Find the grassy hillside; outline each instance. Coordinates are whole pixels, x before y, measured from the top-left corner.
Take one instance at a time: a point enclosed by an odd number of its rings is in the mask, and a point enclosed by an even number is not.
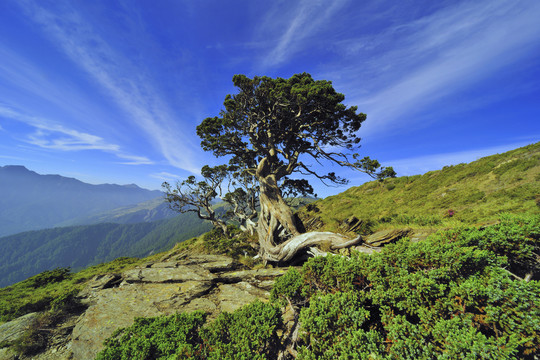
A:
[[[504,212],[519,213],[538,213],[540,208],[540,143],[531,145],[501,154],[485,157],[471,163],[445,167],[441,170],[428,172],[422,175],[400,177],[381,181],[374,181],[350,189],[338,195],[319,200],[306,209],[301,210],[301,214],[320,218],[326,230],[337,230],[341,221],[353,216],[363,220],[374,228],[408,225],[414,227],[431,226],[453,226],[460,223],[469,224],[489,223],[497,220],[500,213]],[[453,216],[449,217],[449,210],[453,211]]]

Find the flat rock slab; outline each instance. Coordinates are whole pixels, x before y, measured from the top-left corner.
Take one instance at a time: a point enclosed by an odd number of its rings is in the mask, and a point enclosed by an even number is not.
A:
[[[372,246],[382,246],[382,245],[395,242],[402,238],[407,236],[412,233],[412,229],[408,228],[404,228],[406,229],[401,229],[385,230],[377,232],[367,237],[364,241],[368,244]]]
[[[188,266],[179,265],[175,267],[155,267],[139,269],[135,269],[126,271],[122,274],[124,281],[131,283],[135,282],[152,283],[185,282],[188,281],[199,281],[206,282],[213,281],[217,278],[210,271],[198,265]]]
[[[5,342],[3,341],[9,342],[14,341],[20,338],[24,333],[28,329],[39,314],[37,313],[30,313],[25,315],[8,322],[0,325],[0,343]]]
[[[213,286],[210,282],[191,281],[183,283],[147,284],[140,284],[126,285],[115,288],[105,289],[100,292],[95,301],[79,319],[72,332],[72,348],[74,359],[86,360],[93,359],[102,348],[104,340],[110,336],[116,329],[131,326],[135,317],[150,317],[162,315],[167,315],[183,311],[183,306],[208,291]]]
[[[234,284],[224,284],[219,286],[219,292],[217,295],[221,312],[225,311],[228,312],[232,312],[243,306],[248,304],[256,300],[260,300],[265,302],[268,301],[269,293],[254,286],[246,282],[241,282]]]
[[[411,242],[418,242],[422,241],[426,239],[437,231],[436,229],[418,229],[420,230],[416,230],[410,235],[409,235],[411,239]]]
[[[219,280],[226,282],[237,282],[245,280],[255,280],[259,281],[274,280],[278,277],[284,275],[288,270],[288,268],[271,268],[267,269],[243,270],[219,274]]]
[[[353,248],[355,250],[369,255],[380,252],[383,249],[379,248],[375,248],[364,246],[360,245],[362,246],[357,246]]]
[[[236,266],[234,260],[230,257],[222,255],[193,255],[188,258],[182,259],[178,259],[180,265],[187,265],[185,266],[197,265],[202,267],[208,270],[213,273],[216,272],[220,272],[229,270],[233,270]]]
[[[80,292],[79,296],[86,297],[90,296],[94,293],[103,289],[114,287],[120,284],[122,280],[121,276],[118,274],[106,274],[102,275],[97,275],[92,278],[87,284],[85,288]]]

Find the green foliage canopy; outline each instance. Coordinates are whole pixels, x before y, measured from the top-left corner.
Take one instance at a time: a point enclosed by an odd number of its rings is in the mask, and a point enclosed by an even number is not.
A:
[[[380,165],[366,157],[353,163],[344,153],[328,150],[333,148],[353,150],[361,140],[356,134],[367,115],[357,112],[357,106],[347,107],[343,104],[344,95],[336,92],[330,81],[322,80],[315,81],[308,73],[293,75],[290,79],[262,77],[249,78],[244,75],[235,75],[232,82],[239,90],[238,94],[225,96],[224,108],[219,117],[206,118],[197,128],[197,133],[202,140],[201,144],[204,150],[211,151],[217,156],[232,156],[231,164],[244,163],[254,176],[257,165],[264,161],[268,167],[266,171],[281,179],[295,172],[314,175],[321,179],[344,184],[345,180],[334,173],[320,174],[312,170],[308,164],[301,161],[300,156],[305,155],[316,161],[327,160],[346,166],[350,166],[374,175]],[[384,175],[390,175],[389,168]]]

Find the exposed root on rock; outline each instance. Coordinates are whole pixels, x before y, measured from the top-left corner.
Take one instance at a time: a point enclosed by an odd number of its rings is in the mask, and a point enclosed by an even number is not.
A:
[[[271,247],[269,242],[263,242],[261,248],[261,256],[263,260],[274,262],[287,262],[294,258],[297,253],[302,250],[307,249],[313,253],[321,255],[325,252],[320,251],[321,248],[334,249],[342,249],[356,245],[362,241],[362,237],[359,236],[354,239],[350,239],[342,235],[330,232],[310,232],[295,236],[280,244]],[[317,248],[319,250],[314,250],[313,248]]]

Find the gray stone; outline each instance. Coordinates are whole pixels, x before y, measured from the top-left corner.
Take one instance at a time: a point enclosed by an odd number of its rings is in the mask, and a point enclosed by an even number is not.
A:
[[[235,269],[236,265],[231,257],[226,256],[222,255],[193,255],[180,262],[183,265],[198,265],[208,270],[213,273],[218,272],[230,270]]]
[[[178,266],[179,265],[178,261],[169,261],[165,262],[155,263],[150,266],[146,266],[148,267],[155,268],[174,268]]]
[[[346,232],[356,232],[360,230],[364,223],[364,221],[359,219],[354,216],[352,216],[342,222],[340,226],[341,229]]]
[[[248,304],[256,300],[268,301],[269,293],[254,286],[246,282],[242,282],[234,284],[224,284],[219,286],[219,292],[217,297],[221,311],[232,312],[243,306]]]
[[[268,301],[270,288],[277,277],[283,275],[288,269],[281,268],[233,271],[237,265],[230,257],[218,255],[198,255],[189,257],[177,254],[164,258],[162,262],[148,263],[143,267],[125,271],[121,276],[112,274],[96,277],[89,282],[83,293],[85,297],[84,301],[88,306],[85,312],[73,321],[65,332],[59,332],[46,351],[35,356],[35,360],[69,359],[82,360],[93,359],[103,347],[103,343],[115,330],[132,325],[135,317],[149,317],[201,310],[208,313],[210,319],[216,318],[221,311],[231,312],[255,300]]]
[[[238,282],[243,281],[254,280],[261,281],[274,280],[278,277],[283,275],[287,272],[288,268],[271,268],[267,269],[243,270],[219,274],[219,280],[226,282]]]
[[[402,238],[408,236],[413,230],[409,228],[404,229],[399,229],[385,230],[377,232],[367,237],[364,242],[372,246],[381,246],[388,243],[392,243],[397,241]]]
[[[124,280],[129,283],[136,282],[159,283],[175,282],[194,281],[213,281],[216,277],[212,274],[208,270],[196,265],[188,266],[179,265],[178,267],[157,267],[129,270],[123,273]]]
[[[424,240],[431,235],[437,231],[434,229],[418,229],[420,230],[416,230],[411,234],[408,236],[411,238],[411,242],[419,242]]]
[[[111,335],[116,329],[131,326],[135,317],[149,317],[172,314],[183,310],[182,306],[190,303],[193,299],[201,296],[209,290],[212,286],[211,282],[188,281],[181,283],[167,283],[163,284],[155,283],[130,284],[115,288],[105,289],[100,292],[95,301],[79,319],[73,330],[72,336],[73,340],[72,349],[75,359],[93,359],[102,348],[103,341]]]
[[[109,288],[116,286],[120,284],[122,280],[121,276],[118,274],[106,274],[102,275],[97,275],[92,278],[87,284],[85,288],[79,295],[83,297],[89,296],[97,291],[104,289]]]
[[[8,322],[0,325],[0,343],[5,342],[11,342],[19,339],[30,326],[40,313],[30,313],[25,315]]]
[[[362,246],[357,246],[353,248],[355,250],[359,252],[364,253],[370,255],[376,252],[380,252],[381,250],[381,248],[376,248],[364,246],[360,245]]]
[[[215,303],[210,300],[207,298],[196,298],[187,304],[182,307],[182,311],[185,312],[192,312],[198,310],[213,314],[218,310],[218,308]]]

